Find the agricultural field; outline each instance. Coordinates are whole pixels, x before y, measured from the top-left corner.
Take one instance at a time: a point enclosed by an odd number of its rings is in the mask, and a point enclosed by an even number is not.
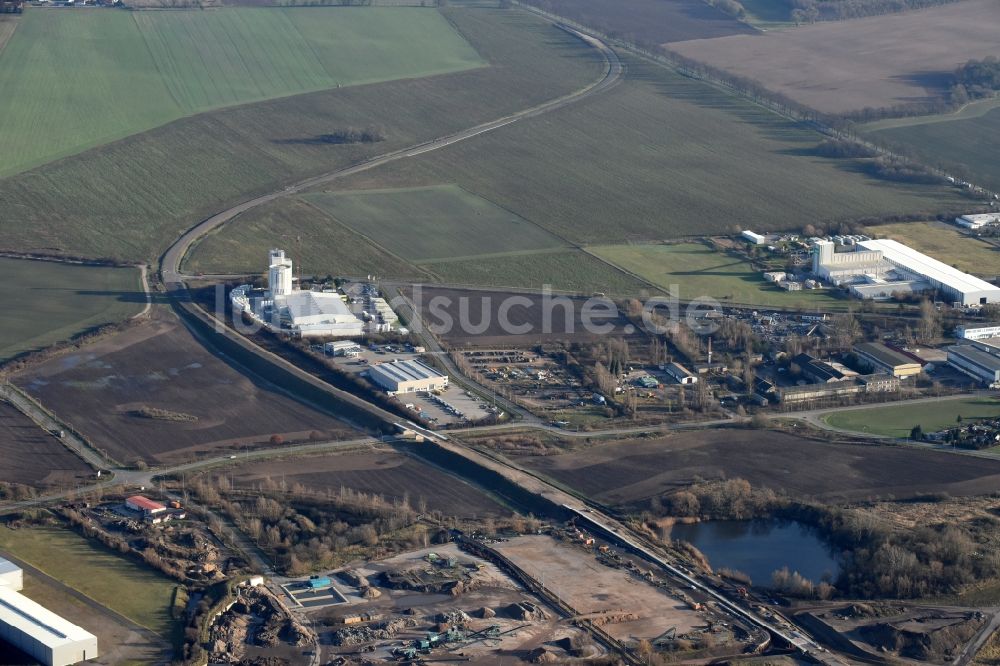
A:
[[[171,314],[159,313],[153,321],[32,368],[13,379],[43,404],[58,406],[60,416],[120,462],[167,463],[266,445],[275,434],[284,441],[349,438],[357,432],[339,420],[305,406],[244,376],[209,351]]]
[[[623,507],[646,507],[650,499],[702,479],[743,478],[756,487],[768,487],[794,497],[827,501],[855,501],[889,494],[899,499],[943,491],[958,497],[993,493],[1000,478],[1000,462],[911,448],[833,443],[771,431],[722,429],[677,434],[656,439],[604,443],[558,455],[525,457],[520,462],[552,479],[607,504]]]
[[[838,411],[824,417],[824,422],[837,429],[903,438],[909,437],[912,428],[919,424],[924,432],[928,433],[955,426],[958,417],[971,420],[1000,417],[1000,401],[988,397],[973,396],[957,399],[951,399],[905,405],[892,405],[869,409]]]
[[[934,221],[924,222],[898,223],[868,227],[868,233],[880,237],[891,238],[907,244],[919,251],[972,274],[986,276],[989,280],[1000,274],[1000,249],[986,241],[966,235],[957,227],[951,224]]]
[[[605,62],[594,49],[536,17],[514,11],[450,8],[442,12],[490,66],[451,74],[350,87],[239,106],[187,118],[0,181],[0,248],[154,260],[191,223],[233,204],[316,174],[331,171],[376,155],[477,125],[577,90],[600,78]],[[333,131],[377,125],[386,140],[377,143],[343,144],[322,140]],[[295,11],[322,12],[326,9],[304,9]],[[367,8],[342,10],[366,13]]]
[[[93,478],[94,470],[68,449],[52,435],[45,431],[7,402],[0,401],[0,457],[3,461],[0,471],[0,482],[15,483],[46,489],[51,488],[72,488],[85,480]]]
[[[814,156],[820,135],[737,98],[653,64],[627,58],[628,80],[604,94],[537,118],[533,118],[423,156],[378,167],[338,182],[338,189],[399,188],[451,182],[537,224],[573,244],[594,245],[733,232],[736,227],[758,228],[765,219],[769,230],[801,229],[804,220],[843,221],[907,212],[936,211],[960,204],[960,196],[954,189],[906,185],[874,180],[860,173],[865,166],[852,160],[831,160]]]
[[[368,8],[361,10],[331,8],[232,8],[212,11],[131,12],[109,11],[79,12],[28,11],[0,58],[0,86],[6,93],[0,102],[0,175],[6,175],[210,109],[336,87],[445,73],[485,65],[475,51],[436,11],[417,8]]]
[[[478,255],[500,254],[557,248],[565,244],[561,240],[543,229],[484,199],[469,193],[454,185],[387,190],[369,190],[310,194],[307,199],[342,223],[398,256],[416,263],[468,258]]]
[[[18,24],[17,18],[5,15],[0,17],[0,53],[3,49],[16,29]]]
[[[0,525],[0,552],[9,553],[62,583],[80,592],[99,604],[115,611],[164,638],[170,639],[174,623],[170,616],[170,608],[174,583],[164,576],[108,550],[100,544],[86,539],[67,529],[50,527],[25,527],[14,530]]]
[[[0,258],[0,280],[16,297],[0,314],[0,361],[68,339],[93,327],[121,321],[143,310],[145,302],[138,269],[99,267],[41,261]]]
[[[361,276],[376,274],[382,277],[427,279],[428,275],[421,269],[379,247],[360,234],[346,227],[322,210],[303,199],[291,198],[271,202],[242,214],[231,226],[202,239],[187,256],[183,269],[196,273],[236,273],[259,274],[265,269],[269,248],[285,247],[293,256],[297,269],[307,274]]]
[[[738,34],[749,34],[753,32],[751,28],[719,10],[699,0],[629,0],[626,10],[621,0],[526,0],[528,4],[588,26],[600,31],[647,47],[670,42],[695,39],[706,39]]]
[[[786,291],[767,281],[744,260],[730,256],[698,243],[679,244],[600,246],[589,247],[588,251],[609,262],[643,278],[666,291],[677,284],[680,300],[689,300],[708,295],[725,303],[739,303],[757,306],[781,306],[805,309],[814,307],[828,309],[845,308],[848,302],[823,290]]]
[[[338,492],[342,487],[363,493],[382,495],[386,500],[400,501],[405,498],[414,509],[423,512],[419,507],[425,503],[427,509],[463,519],[491,516],[509,515],[510,511],[475,487],[415,458],[390,450],[367,450],[365,451],[307,458],[295,458],[242,465],[233,470],[232,477],[236,487],[254,487],[269,479],[276,481],[284,480],[287,485],[300,484],[309,490]]]
[[[976,105],[973,113],[928,117],[924,123],[872,124],[861,129],[874,138],[913,153],[928,163],[940,164],[948,168],[957,168],[971,181],[1000,192],[1000,161],[996,157],[1000,148],[1000,100],[988,100]]]
[[[947,92],[951,73],[966,61],[996,54],[994,30],[997,19],[996,3],[992,0],[964,0],[960,2],[927,9],[839,22],[825,22],[782,31],[770,31],[765,34],[739,35],[671,44],[670,49],[685,56],[754,80],[803,104],[827,113],[835,113],[937,99]]]
[[[508,255],[500,255],[425,264],[421,267],[433,274],[435,279],[445,284],[519,288],[538,290],[547,285],[554,289],[588,294],[600,292],[611,295],[636,297],[653,290],[649,285],[579,249],[564,250]]]

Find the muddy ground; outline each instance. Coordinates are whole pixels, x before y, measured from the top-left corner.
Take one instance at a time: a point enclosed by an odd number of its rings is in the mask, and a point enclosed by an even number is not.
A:
[[[521,463],[610,505],[643,505],[652,497],[701,479],[744,478],[754,486],[767,487],[801,498],[814,498],[826,501],[848,501],[893,496],[897,499],[942,492],[960,497],[993,493],[1000,483],[1000,462],[905,447],[877,446],[825,442],[772,431],[725,429],[677,434],[663,438],[606,443],[558,455],[522,458]]]
[[[10,482],[42,488],[70,487],[93,477],[94,472],[86,463],[70,451],[52,435],[41,428],[8,403],[0,400],[0,482]]]
[[[118,460],[128,463],[137,459],[160,463],[182,461],[228,450],[241,451],[245,445],[266,445],[274,434],[286,441],[305,440],[314,432],[323,439],[345,439],[358,434],[341,421],[306,406],[237,371],[223,359],[208,352],[171,313],[161,310],[153,320],[69,354],[58,356],[17,376],[14,381],[44,404],[56,409],[58,415]],[[145,418],[135,413],[142,408],[152,408],[170,413],[168,418]]]
[[[413,508],[419,511],[423,501],[429,511],[439,510],[446,515],[467,519],[478,517],[510,515],[510,511],[476,488],[417,459],[388,449],[384,450],[370,450],[317,457],[299,458],[254,463],[236,468],[232,476],[237,486],[257,486],[268,478],[291,485],[298,483],[309,489],[337,492],[343,487],[370,494],[379,494],[388,499],[399,500],[406,496]]]

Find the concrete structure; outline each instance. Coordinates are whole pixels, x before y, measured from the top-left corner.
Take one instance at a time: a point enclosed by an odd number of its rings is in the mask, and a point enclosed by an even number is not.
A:
[[[813,273],[819,278],[835,285],[840,285],[867,276],[871,278],[881,278],[891,269],[891,265],[885,260],[880,252],[864,251],[836,252],[836,245],[832,241],[824,240],[817,240],[813,247]]]
[[[361,346],[357,343],[347,340],[327,342],[324,346],[325,353],[335,356],[356,357],[360,355],[362,350]]]
[[[933,289],[932,285],[925,280],[905,280],[887,281],[883,279],[870,278],[866,277],[863,282],[850,285],[850,292],[856,297],[863,300],[885,301],[900,296],[925,293]]]
[[[286,257],[283,250],[275,248],[270,251],[269,256],[268,281],[268,295],[272,299],[278,296],[289,294],[293,291],[293,284],[292,263],[290,259]]]
[[[979,229],[987,225],[1000,223],[1000,214],[995,214],[989,213],[987,214],[968,214],[955,218],[955,223],[966,228],[973,229]]]
[[[698,382],[698,377],[692,373],[685,367],[680,364],[675,362],[663,365],[663,369],[669,376],[680,384],[685,385],[694,384]]]
[[[156,515],[167,511],[166,506],[140,495],[136,495],[126,499],[126,507],[132,510],[140,512],[146,515]]]
[[[873,367],[877,373],[885,373],[897,378],[902,379],[920,374],[923,364],[918,360],[907,355],[897,350],[892,349],[881,343],[862,343],[854,346],[854,351],[862,361]]]
[[[1000,386],[1000,357],[986,351],[973,344],[960,344],[947,347],[948,364],[976,380],[990,386]]]
[[[759,234],[749,230],[744,230],[746,231],[741,232],[741,238],[748,241],[753,244],[757,245],[761,245],[767,242],[766,236]]]
[[[892,239],[862,241],[859,246],[870,252],[881,252],[884,259],[906,278],[912,280],[923,279],[940,292],[943,300],[968,305],[973,305],[1000,302],[1000,288],[921,253]]]
[[[1000,337],[1000,325],[992,326],[958,326],[955,330],[955,336],[960,339],[973,340],[979,340]]]
[[[777,283],[785,280],[787,276],[785,272],[781,271],[769,271],[763,273],[764,279],[769,282]]]
[[[352,337],[364,335],[364,323],[352,312],[339,294],[335,293],[296,290],[287,295],[275,297],[272,312],[272,323],[281,328],[287,328],[300,337]]]
[[[448,386],[448,377],[417,360],[404,360],[378,364],[368,370],[368,378],[392,395],[403,393],[423,392],[443,389]]]
[[[21,594],[23,575],[19,567],[0,557],[0,638],[43,664],[50,666],[66,666],[99,657],[97,638],[82,628],[69,622]]]

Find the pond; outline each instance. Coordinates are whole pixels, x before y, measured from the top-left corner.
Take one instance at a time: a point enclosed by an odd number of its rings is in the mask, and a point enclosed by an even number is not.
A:
[[[815,582],[819,582],[825,574],[835,577],[839,569],[833,550],[812,527],[792,521],[766,520],[748,521],[710,521],[699,523],[674,525],[671,531],[671,539],[690,542],[707,557],[713,569],[726,568],[737,570],[749,575],[755,585],[770,586],[773,571],[786,567]]]

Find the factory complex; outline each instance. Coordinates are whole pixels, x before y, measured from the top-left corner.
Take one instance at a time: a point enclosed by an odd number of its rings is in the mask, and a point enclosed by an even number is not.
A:
[[[834,285],[848,287],[852,294],[862,299],[885,300],[901,295],[938,292],[938,299],[961,306],[973,306],[1000,302],[1000,288],[917,251],[895,240],[883,239],[878,240],[866,239],[847,245],[839,245],[830,240],[814,239],[813,244],[813,274],[820,279]]]
[[[370,380],[391,395],[404,393],[427,392],[446,389],[448,385],[448,377],[418,360],[398,360],[372,366],[367,373]]]
[[[0,638],[47,666],[65,666],[98,657],[97,637],[43,607],[20,593],[23,586],[23,573],[20,567],[0,557]]]
[[[391,307],[372,290],[366,290],[364,301],[353,309],[344,296],[334,290],[305,290],[296,288],[292,262],[281,249],[272,249],[269,254],[267,290],[255,290],[249,285],[240,285],[230,292],[230,301],[235,311],[243,313],[279,332],[284,332],[297,337],[357,337],[370,333],[388,332],[398,320]]]

